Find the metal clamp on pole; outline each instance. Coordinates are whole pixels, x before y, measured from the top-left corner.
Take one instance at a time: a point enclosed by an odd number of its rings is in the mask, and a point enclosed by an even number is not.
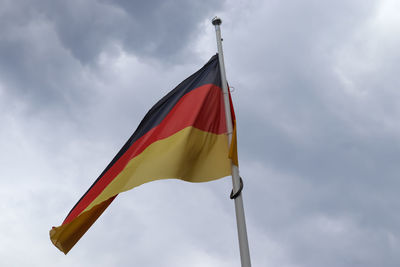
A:
[[[243,188],[243,181],[241,177],[239,177],[240,179],[240,186],[237,192],[235,193],[233,193],[233,188],[230,195],[230,199],[235,199],[240,195]]]

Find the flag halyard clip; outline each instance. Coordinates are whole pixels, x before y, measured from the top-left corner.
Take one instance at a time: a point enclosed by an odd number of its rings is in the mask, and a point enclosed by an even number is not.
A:
[[[233,188],[230,195],[230,199],[235,199],[240,195],[244,185],[243,186],[243,181],[241,177],[239,177],[240,179],[240,186],[237,192],[233,193]]]

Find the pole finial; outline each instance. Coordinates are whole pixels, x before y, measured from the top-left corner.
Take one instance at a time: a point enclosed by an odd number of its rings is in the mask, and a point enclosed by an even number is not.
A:
[[[216,16],[212,19],[212,23],[215,27],[217,25],[221,25],[222,24],[222,20],[217,16]]]

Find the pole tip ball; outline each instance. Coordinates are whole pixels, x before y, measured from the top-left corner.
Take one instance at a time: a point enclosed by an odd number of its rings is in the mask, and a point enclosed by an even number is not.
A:
[[[216,26],[217,25],[221,25],[222,24],[222,20],[217,16],[215,16],[212,20],[212,24]]]

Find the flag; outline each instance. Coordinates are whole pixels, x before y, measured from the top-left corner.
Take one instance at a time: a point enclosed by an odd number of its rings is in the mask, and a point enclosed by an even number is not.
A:
[[[118,194],[150,181],[162,179],[176,178],[191,182],[204,182],[214,180],[231,174],[231,162],[230,157],[236,153],[236,149],[228,146],[227,131],[218,55],[215,55],[199,70],[181,83],[164,97],[150,109],[133,134],[101,174],[71,210],[61,225],[50,230],[50,238],[54,245],[63,252],[67,254],[96,220],[111,203]]]

